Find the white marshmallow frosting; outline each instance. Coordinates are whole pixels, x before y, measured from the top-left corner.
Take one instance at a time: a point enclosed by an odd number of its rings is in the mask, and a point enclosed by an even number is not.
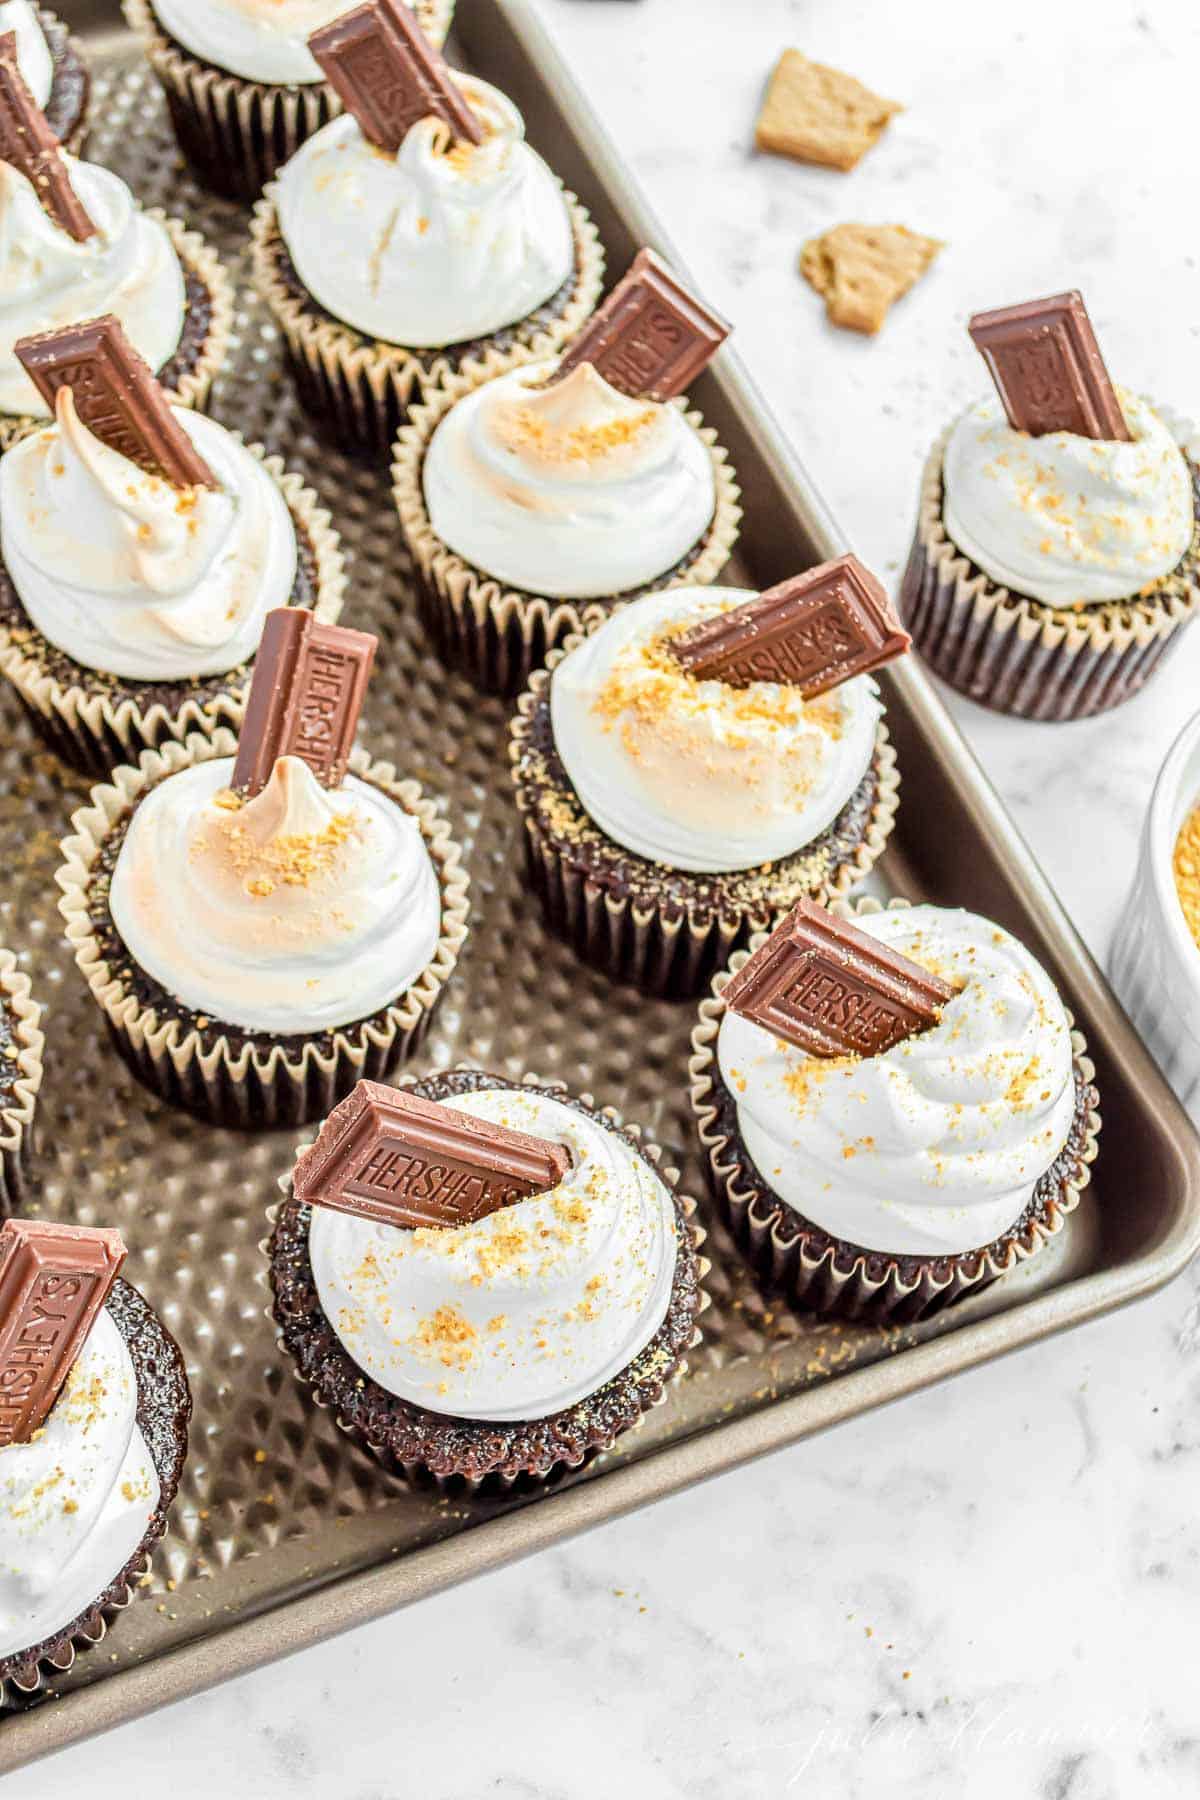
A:
[[[254,655],[267,611],[287,604],[296,575],[296,533],[284,498],[265,465],[215,420],[178,408],[175,414],[220,485],[179,491],[99,441],[78,419],[69,388],[57,394],[56,423],[16,444],[0,461],[0,549],[20,599],[33,624],[48,640],[86,667],[133,680],[177,680],[229,671]]]
[[[1193,532],[1192,484],[1187,460],[1171,431],[1146,400],[1121,388],[1117,393],[1132,441],[1094,440],[1061,431],[1034,437],[1009,427],[999,397],[991,395],[967,410],[954,426],[944,458],[944,524],[953,543],[993,580],[1014,593],[1062,608],[1130,599],[1175,568],[1189,547]]]
[[[975,914],[923,905],[857,917],[855,925],[960,987],[935,1026],[872,1058],[814,1058],[733,1011],[723,1017],[717,1047],[721,1076],[734,1099],[743,1143],[761,1178],[784,1202],[830,1234],[874,1252],[936,1256],[982,1247],[1014,1225],[1069,1136],[1075,1104],[1071,1038],[1065,1010],[1046,972],[1008,932]]]
[[[17,61],[20,72],[38,107],[44,110],[53,86],[53,62],[50,49],[31,0],[4,0],[0,7],[0,35],[15,31],[17,42]]]
[[[309,293],[333,316],[370,337],[404,347],[433,348],[485,336],[524,318],[556,293],[571,273],[575,257],[570,216],[561,187],[543,161],[525,142],[522,116],[502,93],[476,78],[455,76],[484,132],[483,143],[453,142],[444,123],[430,116],[410,129],[394,157],[372,145],[349,114],[337,118],[306,141],[279,173],[276,203],[280,230],[300,280]]]
[[[137,1384],[129,1352],[116,1324],[104,1309],[99,1312],[55,1405],[32,1441],[0,1447],[0,1658],[34,1647],[73,1621],[97,1599],[134,1554],[158,1506],[161,1484],[136,1418]]]
[[[29,179],[8,164],[0,163],[0,413],[49,418],[48,407],[15,356],[15,344],[22,338],[113,312],[135,348],[157,372],[179,348],[186,310],[185,280],[175,249],[162,224],[141,212],[126,184],[109,170],[64,155],[70,182],[97,230],[80,243],[48,217]]]
[[[309,36],[349,10],[345,0],[153,0],[153,8],[163,29],[193,55],[218,68],[246,79],[272,85],[309,85],[325,80],[325,75],[306,45]]]
[[[856,677],[815,701],[805,702],[795,689],[767,681],[740,688],[684,674],[666,647],[665,638],[755,598],[751,592],[722,588],[681,588],[633,602],[615,613],[559,663],[551,678],[553,741],[583,808],[606,835],[639,856],[683,870],[711,873],[751,868],[792,855],[813,841],[837,818],[872,762],[882,709],[876,685],[868,676]]]
[[[567,1146],[573,1166],[560,1186],[458,1228],[403,1230],[314,1205],[308,1233],[311,1264],[322,1308],[347,1351],[361,1368],[387,1391],[414,1404],[455,1417],[499,1422],[547,1417],[589,1396],[628,1365],[653,1338],[667,1314],[677,1255],[675,1207],[667,1187],[630,1145],[596,1120],[551,1097],[525,1089],[487,1089],[455,1096],[446,1103],[456,1110]]]
[[[710,451],[677,406],[624,396],[586,363],[552,386],[542,385],[558,366],[553,358],[508,372],[464,395],[440,422],[427,449],[423,473],[424,495],[432,529],[446,545],[485,574],[528,592],[562,599],[613,596],[652,581],[675,566],[702,538],[712,520],[717,495]]]
[[[230,792],[233,758],[210,759],[179,770],[148,791],[132,815],[111,881],[110,907],[117,930],[135,961],[175,997],[196,1012],[255,1033],[292,1034],[325,1031],[366,1018],[401,997],[429,964],[439,939],[441,908],[437,876],[416,819],[377,787],[350,774],[338,790],[325,791],[302,760],[284,756],[261,794],[242,804]]]

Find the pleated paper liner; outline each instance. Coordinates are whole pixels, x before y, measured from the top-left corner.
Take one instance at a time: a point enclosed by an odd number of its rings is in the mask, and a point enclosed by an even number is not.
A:
[[[1200,606],[1200,519],[1188,553],[1173,573],[1132,599],[1063,610],[1013,593],[992,581],[950,540],[943,522],[943,463],[952,426],[936,443],[923,471],[917,528],[901,590],[900,610],[924,660],[952,687],[984,706],[1028,719],[1063,721],[1088,717],[1117,706],[1137,693],[1172,649]],[[1188,455],[1195,486],[1200,474],[1194,455],[1194,427],[1160,406],[1157,411]]]
[[[574,634],[532,675],[511,722],[509,751],[518,808],[523,820],[528,877],[543,906],[548,926],[591,967],[652,997],[686,998],[701,993],[732,952],[802,897],[824,902],[848,892],[868,876],[886,847],[899,805],[900,773],[884,722],[879,723],[874,761],[875,789],[868,821],[852,853],[810,876],[802,868],[805,850],[766,867],[756,883],[762,898],[727,910],[699,900],[684,907],[667,894],[657,903],[612,891],[546,831],[539,817],[540,782],[533,736],[535,721],[548,697],[553,669],[582,639]],[[629,852],[630,869],[651,871],[655,867]],[[565,796],[584,821],[588,817],[571,788]],[[686,872],[670,872],[677,881],[687,882]],[[791,890],[802,874],[803,894]],[[771,872],[777,872],[777,888],[772,892]]]
[[[193,56],[161,29],[149,0],[122,0],[126,21],[137,35],[155,75],[164,91],[176,138],[184,158],[202,185],[227,199],[250,203],[307,139],[344,109],[329,83],[270,84],[235,76]],[[444,41],[453,12],[453,0],[415,0],[414,9],[427,33],[438,46]]]
[[[413,565],[422,616],[442,662],[466,675],[481,691],[514,694],[553,649],[568,637],[602,621],[615,607],[643,595],[681,585],[709,585],[717,579],[733,552],[741,516],[738,486],[726,453],[697,411],[685,411],[685,418],[710,450],[717,499],[712,520],[685,562],[634,590],[595,601],[554,598],[508,588],[463,560],[435,535],[426,509],[423,488],[424,461],[436,427],[459,398],[509,365],[499,358],[495,366],[455,372],[413,406],[397,438],[393,468],[393,493]]]
[[[591,1095],[572,1096],[563,1083],[525,1073],[519,1080],[487,1075],[486,1086],[536,1089],[578,1109],[627,1141],[668,1187],[675,1203],[679,1250],[671,1299],[664,1324],[646,1348],[619,1374],[594,1394],[543,1420],[497,1423],[455,1419],[397,1399],[362,1371],[342,1346],[318,1299],[307,1250],[308,1209],[292,1196],[290,1175],[280,1179],[284,1200],[269,1210],[271,1237],[261,1246],[268,1258],[273,1301],[270,1313],[280,1344],[315,1403],[332,1413],[340,1429],[391,1472],[453,1490],[490,1491],[554,1479],[601,1454],[642,1423],[648,1411],[666,1401],[672,1385],[686,1373],[686,1353],[702,1341],[698,1319],[710,1302],[702,1284],[710,1262],[699,1253],[706,1235],[696,1220],[696,1202],[678,1190],[679,1170],[662,1164],[662,1149],[611,1107],[599,1107]],[[453,1101],[456,1094],[479,1084],[479,1071],[463,1067],[399,1085],[430,1099]]]
[[[721,995],[730,977],[766,939],[759,935],[714,979],[712,996],[702,1003],[689,1063],[690,1097],[707,1162],[710,1186],[728,1221],[737,1244],[764,1287],[779,1292],[800,1309],[864,1323],[897,1324],[917,1321],[984,1287],[1034,1257],[1058,1236],[1089,1181],[1101,1124],[1092,1063],[1082,1034],[1072,1027],[1071,1037],[1077,1094],[1076,1120],[1067,1148],[1038,1185],[1034,1206],[1009,1233],[985,1246],[947,1257],[895,1257],[829,1237],[772,1194],[749,1160],[739,1140],[724,1129],[721,1116],[729,1099],[716,1062],[716,1043],[725,1008]],[[865,896],[854,903],[838,900],[831,911],[850,919],[882,910],[879,900]],[[906,900],[892,900],[891,906],[908,906]]]
[[[44,668],[35,650],[46,641],[31,623],[17,632],[0,624],[0,673],[13,684],[36,730],[53,751],[77,771],[104,779],[118,764],[135,762],[144,750],[184,741],[192,732],[209,733],[240,722],[250,675],[231,673],[230,686],[200,701],[185,681],[123,684],[112,678],[85,685],[89,672],[79,665],[79,680],[67,686]],[[246,446],[262,462],[282,492],[302,545],[307,545],[315,572],[314,616],[323,623],[334,623],[340,614],[346,582],[339,539],[327,511],[317,505],[317,495],[275,455],[268,455],[261,445]],[[159,698],[143,707],[136,695],[137,686],[178,687],[178,702],[169,706]]]
[[[36,3],[34,9],[51,54],[53,72],[51,90],[44,110],[49,124],[65,150],[79,156],[87,135],[91,80],[85,52],[79,41],[53,11]]]
[[[182,221],[167,216],[160,208],[146,210],[144,216],[163,225],[185,272],[204,288],[209,298],[210,314],[206,332],[195,356],[175,380],[169,377],[162,385],[175,404],[207,412],[213,381],[223,365],[229,347],[234,307],[234,288],[218,257],[200,234],[187,228]],[[28,435],[51,424],[48,417],[0,414],[0,454]]]
[[[44,1037],[40,1027],[42,1009],[32,998],[30,979],[19,968],[12,952],[0,947],[0,1009],[6,1016],[11,1032],[17,1075],[8,1101],[0,1100],[0,1219],[18,1209],[27,1199],[28,1172],[34,1135],[36,1104],[43,1077]]]
[[[345,448],[379,456],[388,455],[410,408],[460,370],[473,382],[554,353],[576,335],[597,304],[603,284],[604,257],[596,229],[585,209],[571,192],[562,190],[571,219],[575,253],[574,281],[569,296],[552,317],[539,318],[537,313],[467,345],[416,351],[367,337],[318,309],[287,276],[289,260],[279,230],[273,186],[256,205],[251,224],[254,282],[280,330],[301,403],[316,421],[325,425]]]
[[[116,768],[109,783],[93,788],[90,804],[75,813],[57,879],[63,891],[59,904],[78,966],[105,1017],[115,1047],[140,1080],[167,1103],[220,1125],[249,1129],[297,1125],[325,1115],[363,1077],[382,1081],[420,1044],[467,936],[469,880],[450,827],[416,782],[401,778],[389,762],[375,762],[360,748],[352,753],[349,770],[390,797],[417,821],[437,876],[441,899],[440,939],[430,963],[403,995],[371,1017],[327,1033],[302,1034],[294,1039],[239,1033],[246,1040],[235,1050],[215,1019],[203,1021],[185,1007],[166,1017],[144,1004],[117,971],[110,970],[91,917],[93,874],[107,838],[124,824],[143,793],[185,766],[236,753],[236,736],[222,727],[210,739],[198,734],[142,753],[139,766]]]
[[[40,1643],[0,1659],[0,1710],[10,1710],[38,1694],[49,1676],[71,1669],[77,1656],[99,1644],[118,1615],[132,1602],[149,1568],[153,1551],[165,1532],[169,1511],[176,1494],[187,1450],[192,1405],[181,1352],[174,1339],[137,1289],[118,1277],[106,1305],[130,1351],[138,1387],[136,1417],[158,1474],[160,1501],[134,1553],[87,1609]]]

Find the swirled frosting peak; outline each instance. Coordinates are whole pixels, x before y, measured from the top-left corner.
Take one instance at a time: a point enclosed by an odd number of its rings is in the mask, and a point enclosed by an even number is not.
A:
[[[1194,526],[1191,476],[1187,460],[1167,425],[1145,400],[1121,388],[1117,392],[1132,441],[1094,440],[1059,431],[1035,437],[1010,428],[998,397],[990,396],[963,413],[952,431],[944,460],[944,523],[952,542],[993,580],[1019,595],[1063,608],[1129,599],[1176,567],[1191,544]]]
[[[495,1088],[453,1096],[452,1108],[568,1147],[573,1165],[561,1185],[459,1228],[404,1230],[314,1206],[309,1231],[310,1258],[322,1307],[350,1356],[393,1395],[449,1416],[495,1421],[540,1419],[583,1400],[624,1369],[651,1341],[667,1314],[677,1255],[675,1208],[665,1184],[629,1143],[596,1120],[559,1100],[531,1090]]]
[[[4,0],[0,7],[0,35],[15,31],[17,42],[17,59],[19,70],[37,105],[44,110],[53,86],[53,59],[32,0]]]
[[[679,869],[712,873],[750,868],[794,854],[818,838],[841,812],[871,764],[882,709],[874,681],[861,676],[809,703],[795,689],[766,681],[739,688],[684,672],[670,651],[670,638],[755,596],[738,589],[680,588],[626,605],[571,651],[553,671],[550,702],[555,746],[583,807],[606,835],[638,855]]]
[[[229,671],[254,654],[268,610],[287,604],[295,577],[297,553],[294,525],[282,494],[264,464],[215,421],[180,408],[175,413],[218,480],[218,487],[178,490],[103,443],[79,420],[69,387],[56,396],[56,424],[21,441],[0,460],[0,549],[28,617],[47,639],[84,666],[133,680],[175,680]]]
[[[157,1508],[161,1491],[156,1469],[136,1420],[137,1383],[128,1349],[112,1317],[100,1311],[53,1408],[32,1440],[0,1448],[0,1658],[36,1646],[70,1623],[103,1593],[136,1551]]]
[[[346,0],[154,0],[154,10],[163,28],[187,51],[216,67],[249,80],[270,84],[313,84],[324,80],[324,73],[307,47],[308,37],[347,11]]]
[[[280,172],[277,195],[279,226],[297,273],[308,292],[335,317],[370,337],[412,348],[430,348],[480,338],[522,319],[552,297],[570,276],[574,259],[571,219],[561,188],[541,158],[525,143],[522,116],[502,93],[476,78],[455,76],[484,131],[483,143],[452,142],[443,122],[431,116],[409,130],[394,158],[369,143],[351,115],[340,116],[310,138]]]
[[[672,568],[703,536],[714,514],[715,484],[710,453],[678,407],[623,395],[587,363],[547,386],[557,364],[553,359],[506,373],[464,395],[441,421],[430,442],[423,471],[424,496],[433,530],[449,547],[487,575],[527,591],[566,599],[611,596],[652,581]]]
[[[244,803],[230,789],[234,759],[211,759],[181,770],[149,789],[132,816],[112,877],[110,903],[117,930],[136,962],[193,1011],[250,1031],[293,1035],[332,1029],[371,1016],[401,996],[428,965],[439,941],[441,906],[437,877],[416,819],[380,789],[352,775],[332,793],[324,790],[299,758],[283,757],[260,795]]]
[[[170,360],[180,344],[185,314],[185,281],[178,257],[163,225],[140,212],[126,184],[109,170],[64,155],[71,184],[97,230],[82,243],[49,219],[29,179],[8,164],[0,163],[0,412],[46,418],[50,409],[14,355],[18,339],[108,313],[116,314],[135,348],[156,372]]]
[[[822,1229],[869,1251],[937,1256],[982,1247],[1014,1225],[1069,1137],[1075,1104],[1071,1034],[1063,1006],[1046,972],[1007,931],[970,912],[919,906],[858,917],[856,925],[959,987],[935,1026],[872,1058],[816,1059],[731,1011],[722,1020],[717,1053],[723,1081],[734,1098],[743,1143],[762,1179],[782,1200]]]

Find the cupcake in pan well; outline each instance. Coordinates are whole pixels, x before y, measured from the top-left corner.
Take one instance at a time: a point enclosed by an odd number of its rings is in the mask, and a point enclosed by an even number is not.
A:
[[[1069,720],[1105,711],[1135,694],[1174,645],[1200,605],[1200,466],[1192,424],[1123,387],[1111,388],[1079,295],[1073,294],[973,318],[971,327],[985,351],[996,320],[1003,332],[1029,329],[1027,314],[1043,337],[1070,329],[1070,363],[1096,369],[1108,407],[1096,420],[1056,378],[1037,394],[1059,397],[1048,414],[1014,402],[1001,364],[1001,393],[973,404],[937,442],[924,469],[916,533],[903,582],[900,608],[920,654],[945,681],[984,706],[1038,720]],[[1073,428],[1054,428],[1055,417],[1069,418]]]
[[[418,785],[356,749],[344,778],[325,786],[303,755],[287,750],[272,760],[257,792],[243,784],[238,742],[223,729],[143,754],[139,768],[121,767],[74,818],[58,877],[68,938],[119,1051],[141,1080],[167,1101],[220,1124],[256,1128],[304,1122],[329,1110],[361,1076],[383,1078],[420,1043],[467,935],[467,878],[449,827]],[[270,688],[279,665],[263,663],[256,678]],[[364,639],[364,635],[333,630],[326,640]],[[253,725],[257,685],[247,715]]]
[[[634,602],[551,656],[520,698],[509,742],[517,804],[523,819],[529,876],[551,926],[591,965],[650,994],[678,996],[700,992],[731,951],[803,897],[825,900],[864,879],[886,846],[898,804],[899,779],[878,688],[869,674],[857,675],[811,701],[786,681],[756,680],[745,686],[695,676],[679,665],[674,647],[684,635],[757,599],[742,589],[682,587]]]
[[[0,7],[0,34],[15,33],[18,65],[25,83],[54,134],[67,151],[78,152],[86,135],[91,78],[81,46],[54,12],[29,0],[4,0]]]
[[[307,47],[307,37],[348,11],[345,0],[123,0],[126,19],[137,34],[165,95],[178,144],[193,173],[204,186],[228,198],[250,202],[308,137],[343,111],[341,102]],[[432,44],[441,45],[449,28],[454,0],[415,0],[413,11]]]
[[[0,460],[0,671],[13,684],[38,732],[70,765],[97,776],[153,747],[238,720],[264,620],[271,608],[293,605],[331,622],[340,612],[344,583],[339,542],[313,492],[280,462],[205,416],[163,406],[165,421],[202,458],[216,485],[179,488],[96,436],[79,415],[70,386],[57,390],[55,422],[23,439]]]
[[[256,208],[252,227],[255,280],[281,331],[301,401],[347,447],[386,454],[411,403],[456,371],[471,368],[483,377],[554,352],[576,332],[597,303],[604,260],[591,219],[524,139],[524,121],[508,97],[481,80],[443,70],[447,86],[483,139],[477,144],[454,134],[444,120],[431,114],[412,125],[394,151],[380,148],[352,112],[324,127],[288,162]]]
[[[61,1274],[52,1291],[57,1308],[75,1310],[79,1266],[94,1269],[105,1294],[51,1404],[33,1428],[14,1419],[13,1387],[6,1388],[0,1461],[0,1705],[8,1707],[33,1694],[104,1638],[111,1624],[135,1597],[165,1527],[186,1458],[191,1402],[182,1356],[173,1338],[137,1289],[115,1274],[125,1255],[117,1232],[11,1219],[0,1230],[0,1329],[7,1352],[22,1357],[21,1298],[36,1306],[37,1283]],[[43,1336],[38,1361],[48,1356]]]
[[[716,580],[735,546],[740,510],[734,473],[714,434],[680,396],[662,400],[629,388],[628,372],[607,379],[586,352],[637,273],[637,264],[568,350],[478,382],[470,372],[450,376],[416,408],[398,436],[393,470],[395,499],[411,556],[424,620],[443,660],[486,690],[513,693],[562,641],[642,594],[685,583],[697,587]],[[693,376],[708,356],[691,362]]]
[[[40,1026],[41,1008],[32,998],[31,985],[11,951],[0,947],[0,1218],[8,1215],[25,1201],[38,1095],[42,1084],[44,1039]]]
[[[332,1411],[342,1429],[389,1467],[475,1482],[548,1476],[612,1445],[662,1399],[699,1335],[704,1262],[692,1201],[677,1190],[677,1172],[663,1165],[660,1151],[611,1109],[530,1075],[518,1081],[462,1067],[401,1087],[469,1128],[500,1126],[567,1151],[568,1169],[555,1185],[463,1222],[407,1227],[355,1215],[322,1200],[321,1162],[331,1140],[354,1125],[372,1091],[367,1083],[325,1124],[314,1148],[301,1154],[266,1245],[279,1338],[316,1401]],[[402,1198],[404,1182],[416,1193],[432,1191],[399,1138],[389,1138],[380,1159],[392,1203]],[[385,1106],[395,1091],[375,1089]]]
[[[26,172],[0,161],[0,203],[8,224],[0,244],[0,451],[51,418],[51,409],[19,362],[15,349],[18,340],[109,313],[117,316],[134,347],[155,372],[177,405],[204,407],[229,343],[234,291],[218,259],[200,235],[158,210],[142,210],[122,178],[107,169],[65,154],[60,158],[64,176],[93,230],[79,239],[58,220]]]
[[[963,910],[862,900],[830,909],[867,937],[946,982],[952,991],[935,1022],[879,1053],[815,1054],[784,1037],[778,1019],[768,1026],[725,1005],[729,981],[747,968],[747,952],[738,953],[701,1008],[690,1065],[691,1097],[713,1187],[743,1251],[763,1281],[806,1310],[884,1323],[916,1320],[985,1285],[1041,1252],[1058,1234],[1089,1179],[1100,1127],[1093,1063],[1049,977],[1025,948],[999,925]],[[841,992],[825,1003],[851,1018],[857,1001]],[[755,938],[748,962],[772,952],[772,939]]]

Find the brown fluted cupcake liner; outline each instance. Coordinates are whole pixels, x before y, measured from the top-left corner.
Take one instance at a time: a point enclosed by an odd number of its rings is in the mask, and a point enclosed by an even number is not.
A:
[[[1136,694],[1175,645],[1200,606],[1200,513],[1192,546],[1175,571],[1132,599],[1063,610],[1016,594],[993,582],[950,539],[943,521],[943,467],[949,429],[935,445],[923,472],[917,528],[901,588],[900,611],[922,657],[946,683],[985,707],[1026,718],[1045,721],[1077,720],[1111,709]],[[1200,469],[1189,452],[1193,428],[1163,408],[1157,409],[1189,456],[1194,483],[1200,482]]]
[[[207,299],[208,317],[203,339],[195,353],[184,358],[181,348],[161,372],[163,387],[175,404],[207,412],[213,382],[225,360],[231,335],[234,305],[234,287],[217,255],[200,234],[156,208],[146,210],[145,216],[163,225],[183,268],[185,282],[202,290]],[[51,422],[48,418],[25,415],[0,415],[0,453]],[[189,330],[185,314],[184,334]]]
[[[681,896],[666,889],[654,900],[618,890],[587,862],[586,847],[549,833],[539,815],[548,777],[543,752],[535,742],[540,721],[546,710],[553,668],[582,640],[575,635],[549,655],[546,668],[534,671],[511,722],[509,751],[517,806],[523,821],[527,870],[530,883],[542,904],[548,926],[591,967],[652,997],[686,998],[701,993],[732,953],[803,897],[826,903],[848,892],[867,877],[888,844],[899,803],[899,770],[884,722],[879,723],[874,761],[868,774],[872,787],[867,818],[851,851],[810,869],[807,851],[746,874],[747,894],[722,902]],[[658,867],[631,853],[624,853],[631,876],[651,882]],[[584,827],[591,823],[569,784],[555,790]],[[694,878],[663,868],[662,878],[677,887]]]
[[[604,256],[595,226],[574,193],[561,189],[571,218],[576,263],[569,297],[551,317],[533,316],[468,345],[451,345],[439,350],[413,350],[367,337],[330,316],[298,290],[279,229],[273,188],[269,188],[255,207],[251,225],[254,282],[280,329],[300,400],[312,417],[330,428],[344,447],[386,456],[411,407],[460,370],[472,384],[555,352],[578,332],[597,304],[603,283]]]
[[[696,1202],[678,1190],[679,1171],[663,1164],[661,1149],[611,1107],[598,1107],[590,1095],[572,1096],[562,1083],[527,1074],[516,1081],[463,1067],[399,1085],[432,1100],[450,1100],[470,1086],[532,1087],[588,1114],[628,1142],[667,1186],[675,1203],[678,1240],[677,1266],[667,1316],[650,1344],[619,1374],[591,1396],[547,1418],[525,1422],[483,1422],[440,1414],[394,1397],[363,1372],[342,1345],[317,1296],[307,1249],[309,1209],[292,1195],[290,1177],[280,1179],[284,1200],[269,1210],[271,1237],[261,1245],[268,1258],[273,1304],[269,1315],[299,1378],[319,1406],[331,1412],[339,1428],[389,1470],[411,1479],[471,1490],[509,1489],[521,1482],[553,1480],[607,1450],[641,1424],[687,1370],[686,1354],[702,1340],[698,1320],[710,1302],[701,1284],[710,1264],[699,1252],[706,1235],[696,1221]]]
[[[1090,1179],[1090,1165],[1097,1155],[1100,1119],[1093,1067],[1081,1032],[1071,1029],[1076,1088],[1076,1114],[1066,1147],[1039,1183],[1029,1209],[1005,1235],[981,1248],[942,1257],[897,1256],[873,1252],[825,1233],[775,1196],[749,1159],[737,1131],[733,1098],[723,1084],[716,1059],[716,1043],[725,1009],[722,993],[729,979],[766,938],[758,936],[714,979],[712,996],[702,1003],[689,1061],[690,1095],[712,1189],[741,1251],[763,1284],[804,1310],[865,1323],[902,1324],[928,1317],[1024,1264],[1056,1239]],[[882,910],[880,901],[867,896],[855,902],[836,901],[831,910],[846,918]]]
[[[411,408],[398,436],[393,464],[393,493],[410,555],[424,622],[443,662],[466,675],[482,691],[514,694],[556,646],[604,619],[614,608],[631,600],[678,585],[708,585],[715,582],[733,552],[740,520],[739,489],[727,455],[697,411],[685,411],[686,420],[709,449],[716,492],[715,512],[704,534],[677,566],[636,589],[595,601],[557,599],[506,587],[455,554],[435,535],[426,509],[423,488],[423,464],[434,432],[452,406],[480,383],[480,370],[455,372]],[[501,371],[488,369],[483,380]]]
[[[6,1217],[22,1205],[27,1197],[27,1178],[35,1127],[36,1104],[43,1077],[44,1036],[40,1028],[41,1008],[32,998],[30,979],[19,969],[13,952],[0,948],[0,1012],[7,1027],[3,1052],[8,1067],[17,1071],[8,1099],[0,1098],[0,1218]]]
[[[210,190],[229,199],[250,203],[308,138],[344,109],[329,83],[267,84],[236,76],[194,57],[160,28],[150,0],[122,0],[126,21],[136,34],[164,92],[178,146],[198,180]],[[440,46],[449,28],[454,0],[414,0],[414,9],[428,35]]]
[[[96,883],[102,878],[104,849],[151,786],[193,763],[236,754],[236,736],[222,727],[210,738],[195,734],[142,753],[139,766],[117,767],[108,783],[93,788],[90,804],[75,813],[56,880],[63,891],[59,904],[78,965],[106,1019],[114,1045],[143,1084],[168,1103],[220,1125],[248,1129],[301,1124],[325,1114],[362,1078],[382,1080],[421,1043],[467,935],[469,879],[450,829],[416,782],[400,778],[390,762],[375,763],[362,749],[353,751],[349,770],[378,788],[416,819],[437,876],[441,898],[441,927],[433,958],[404,995],[371,1017],[331,1031],[288,1038],[236,1031],[232,1042],[222,1021],[199,1017],[166,994],[158,1005],[145,1003],[127,977],[110,964],[96,924]]]
[[[67,684],[46,670],[36,651],[48,643],[30,622],[18,629],[0,624],[0,673],[13,684],[37,733],[67,764],[83,773],[104,778],[119,764],[136,761],[142,751],[184,741],[192,732],[212,733],[220,727],[239,725],[251,677],[246,666],[232,672],[228,688],[212,677],[217,689],[200,700],[187,682],[123,683],[97,675],[89,686],[90,671],[77,664],[78,678]],[[312,567],[313,615],[323,623],[335,623],[340,614],[346,582],[339,539],[327,511],[317,505],[317,495],[275,455],[268,455],[261,445],[246,446],[263,463],[279,487],[297,529],[298,542]],[[168,704],[159,697],[145,703],[138,698],[138,688],[177,690],[178,699]]]
[[[39,1694],[51,1676],[69,1671],[77,1657],[102,1641],[115,1618],[131,1603],[149,1568],[153,1551],[164,1534],[186,1456],[192,1403],[179,1346],[137,1289],[119,1278],[105,1304],[129,1348],[138,1385],[137,1421],[155,1465],[160,1487],[160,1500],[135,1551],[88,1608],[42,1642],[0,1660],[0,1710],[8,1710]]]
[[[66,151],[76,155],[80,154],[87,134],[91,81],[90,72],[83,47],[53,11],[35,3],[35,12],[50,51],[53,69],[51,90],[44,111],[50,127]]]

